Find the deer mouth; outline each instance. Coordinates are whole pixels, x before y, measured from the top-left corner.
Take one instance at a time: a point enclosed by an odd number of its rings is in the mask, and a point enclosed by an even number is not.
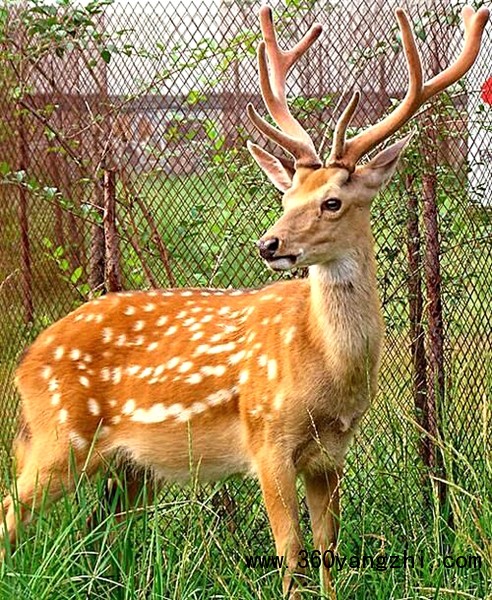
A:
[[[276,256],[265,260],[270,268],[275,271],[283,271],[292,269],[295,265],[300,255],[295,255],[292,254],[288,255]]]

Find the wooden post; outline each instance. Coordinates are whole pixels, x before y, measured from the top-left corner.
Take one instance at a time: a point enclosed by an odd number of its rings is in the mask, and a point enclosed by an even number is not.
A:
[[[115,171],[111,170],[105,170],[103,177],[104,215],[105,262],[105,285],[108,292],[122,291],[120,265],[119,241],[116,226],[116,196]]]

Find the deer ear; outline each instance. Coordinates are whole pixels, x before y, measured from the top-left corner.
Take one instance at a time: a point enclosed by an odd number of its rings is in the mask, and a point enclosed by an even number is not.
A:
[[[402,153],[410,141],[414,132],[411,132],[410,134],[381,151],[371,160],[367,163],[356,169],[356,175],[367,187],[378,189],[389,181],[395,172],[399,160]]]
[[[279,189],[283,193],[291,187],[295,170],[293,166],[291,167],[287,164],[252,142],[248,141],[247,144],[247,148],[257,163],[277,189]]]

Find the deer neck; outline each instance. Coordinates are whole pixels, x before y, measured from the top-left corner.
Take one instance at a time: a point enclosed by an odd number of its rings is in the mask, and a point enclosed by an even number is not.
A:
[[[376,282],[376,267],[372,248],[356,249],[349,255],[329,263],[314,265],[309,268],[310,295],[311,299],[309,321],[311,333],[324,352],[332,358],[338,358],[342,363],[347,360],[352,361],[360,354],[378,356],[382,333],[382,322]]]

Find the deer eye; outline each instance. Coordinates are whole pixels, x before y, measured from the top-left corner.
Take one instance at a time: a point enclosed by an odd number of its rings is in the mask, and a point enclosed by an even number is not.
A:
[[[339,199],[335,198],[330,198],[326,200],[324,200],[321,204],[321,210],[324,211],[335,212],[339,211],[342,205],[342,203]]]

